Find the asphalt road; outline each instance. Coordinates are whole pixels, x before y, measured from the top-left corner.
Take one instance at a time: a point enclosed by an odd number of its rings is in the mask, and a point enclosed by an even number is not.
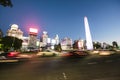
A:
[[[18,62],[0,63],[0,80],[120,80],[120,54],[115,54],[117,55],[107,56],[101,56],[95,55],[84,57],[77,57],[79,58],[73,57],[48,57],[36,58],[32,58],[28,60],[23,60],[19,62]]]

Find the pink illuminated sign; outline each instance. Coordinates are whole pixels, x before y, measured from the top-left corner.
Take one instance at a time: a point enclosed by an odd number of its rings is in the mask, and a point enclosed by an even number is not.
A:
[[[29,31],[31,33],[36,33],[37,35],[38,31],[38,30],[34,28],[30,28]]]

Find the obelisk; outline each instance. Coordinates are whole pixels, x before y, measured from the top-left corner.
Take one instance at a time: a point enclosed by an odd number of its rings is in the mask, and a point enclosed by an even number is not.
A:
[[[93,44],[91,35],[89,26],[87,17],[85,15],[84,20],[85,29],[86,39],[86,44],[87,50],[93,50]]]

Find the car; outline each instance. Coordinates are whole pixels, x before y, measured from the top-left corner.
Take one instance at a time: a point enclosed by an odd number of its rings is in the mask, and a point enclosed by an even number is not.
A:
[[[64,52],[62,56],[73,57],[80,57],[89,55],[88,52],[84,51],[74,50],[76,51],[69,51],[65,53]]]
[[[36,54],[39,56],[57,56],[59,53],[55,51],[51,50],[47,50],[39,52]]]
[[[84,51],[80,51],[79,50],[75,51],[71,51],[68,53],[72,56],[79,56],[77,57],[82,56],[87,56],[88,54],[88,53]]]
[[[4,59],[9,58],[14,58],[19,57],[17,56],[21,53],[20,52],[12,51],[10,52],[4,52],[0,54],[0,56],[6,58]]]

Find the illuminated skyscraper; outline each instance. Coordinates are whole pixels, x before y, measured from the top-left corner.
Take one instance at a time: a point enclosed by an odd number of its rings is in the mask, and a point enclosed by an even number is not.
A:
[[[12,24],[11,27],[12,28],[8,30],[6,35],[9,36],[15,37],[19,39],[22,39],[23,37],[23,33],[19,28],[17,24]]]
[[[67,37],[66,37],[62,39],[61,42],[61,46],[62,50],[70,50],[72,47],[72,39],[71,39]]]
[[[36,42],[37,42],[37,38],[38,30],[34,28],[30,28],[29,31],[29,47],[36,48],[37,47]]]
[[[46,46],[49,40],[50,42],[50,39],[48,39],[48,33],[45,31],[43,31],[42,40],[44,46]]]
[[[59,37],[56,33],[55,39],[54,37],[55,41],[55,45],[56,43],[58,46],[59,42]]]
[[[86,16],[84,18],[85,31],[86,37],[86,44],[87,50],[93,50],[93,46],[92,39],[89,27],[88,20]]]

